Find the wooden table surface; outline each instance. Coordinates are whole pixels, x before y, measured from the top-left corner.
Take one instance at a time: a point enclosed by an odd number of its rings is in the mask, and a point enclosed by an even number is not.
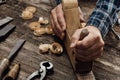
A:
[[[39,63],[42,61],[46,60],[51,61],[54,65],[54,74],[50,75],[49,74],[46,78],[46,80],[76,80],[75,74],[74,73],[70,62],[66,53],[65,48],[63,54],[57,56],[50,53],[42,55],[44,54],[39,53],[39,49],[38,48],[39,44],[44,43],[51,43],[55,41],[59,42],[63,45],[60,40],[56,37],[51,35],[42,35],[41,37],[37,37],[33,35],[33,31],[31,31],[28,27],[28,25],[30,22],[37,21],[40,16],[44,16],[47,19],[49,19],[50,12],[51,10],[55,5],[55,1],[53,0],[21,0],[17,1],[13,0],[8,0],[7,4],[4,4],[0,5],[0,19],[4,18],[8,16],[15,18],[12,24],[16,25],[16,29],[3,41],[0,41],[0,60],[1,60],[9,55],[10,50],[12,49],[15,44],[17,40],[21,39],[25,39],[26,41],[26,42],[23,47],[19,52],[18,54],[12,63],[11,67],[16,63],[20,63],[21,67],[20,72],[18,76],[17,80],[26,80],[26,77],[30,75],[34,71],[39,69]],[[104,53],[102,57],[96,60],[95,61],[93,68],[93,71],[97,80],[120,80],[120,41],[114,38],[114,35],[110,32],[106,37],[104,40],[105,40],[106,44],[105,43]],[[83,0],[81,0],[80,5],[85,15],[86,20],[90,14],[95,6],[95,1]],[[30,5],[34,6],[37,8],[37,12],[34,14],[34,18],[31,20],[23,20],[21,17],[21,13],[25,8],[26,6],[30,6]],[[115,26],[115,30],[120,33],[120,28],[116,27]]]

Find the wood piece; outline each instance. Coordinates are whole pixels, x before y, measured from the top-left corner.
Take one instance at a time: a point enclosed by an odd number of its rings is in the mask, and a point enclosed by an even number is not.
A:
[[[66,36],[65,45],[68,53],[68,57],[69,56],[72,63],[72,65],[75,71],[76,76],[77,74],[77,79],[80,80],[80,79],[83,80],[94,80],[94,77],[91,75],[86,74],[87,73],[89,73],[92,69],[92,62],[87,62],[77,61],[75,58],[74,53],[70,47],[69,48],[70,44],[71,37],[75,31],[76,30],[83,27],[82,26],[80,23],[79,13],[77,0],[69,0],[69,2],[66,0],[62,0],[64,13],[65,13],[66,25],[67,23]],[[85,74],[87,76],[90,76],[86,78],[83,77],[85,76],[81,76],[81,74]],[[89,34],[87,32],[87,34],[83,36],[83,37]]]

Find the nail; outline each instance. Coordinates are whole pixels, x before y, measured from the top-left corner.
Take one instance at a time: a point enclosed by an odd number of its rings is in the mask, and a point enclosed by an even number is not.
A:
[[[71,48],[74,48],[76,45],[77,41],[76,40],[72,40],[72,41],[70,45]]]

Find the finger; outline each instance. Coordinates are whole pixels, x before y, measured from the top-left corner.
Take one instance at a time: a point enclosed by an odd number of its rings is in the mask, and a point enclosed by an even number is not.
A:
[[[67,30],[66,29],[66,25],[64,15],[62,8],[62,5],[59,5],[56,10],[56,12],[57,14],[58,12],[57,17],[58,22],[62,28],[63,31]]]
[[[94,35],[90,34],[89,34],[85,37],[84,38],[84,39],[80,41],[77,42],[77,47],[80,49],[87,49],[91,47],[95,44],[95,41],[96,43],[99,37],[95,37]]]
[[[80,20],[81,22],[85,22],[84,16],[82,10],[81,11],[80,7],[77,8],[79,8],[79,12],[80,16],[79,14]]]
[[[87,55],[86,56],[97,51],[97,50],[101,50],[99,49],[103,48],[104,44],[99,42],[99,41],[91,47],[87,49],[88,52],[92,52],[91,53],[85,54],[83,55]]]
[[[99,42],[95,42],[95,44],[89,48],[88,49],[84,49],[82,50],[78,48],[77,50],[76,48],[77,51],[83,53],[84,51],[84,54],[82,55],[86,56],[90,55],[92,53],[97,52],[95,51],[100,49],[105,45],[103,44],[98,41]]]
[[[56,30],[52,17],[50,16],[52,28],[55,33],[59,38],[60,36]]]
[[[75,58],[76,60],[85,62],[86,60],[85,56],[83,56],[77,53],[75,53]]]
[[[62,29],[61,29],[59,24],[57,18],[56,10],[53,10],[52,12],[52,16],[53,22],[55,26],[55,27],[59,34],[60,33],[61,34],[62,33]]]
[[[70,47],[73,48],[74,48],[79,40],[81,31],[81,29],[76,30],[75,32],[71,38],[71,42]]]
[[[96,59],[102,55],[103,53],[103,48],[102,48],[98,50],[89,56],[85,58],[87,58],[87,61]]]

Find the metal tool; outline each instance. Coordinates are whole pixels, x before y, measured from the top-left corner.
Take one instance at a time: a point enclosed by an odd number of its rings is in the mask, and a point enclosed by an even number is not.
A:
[[[8,57],[3,59],[1,62],[0,67],[0,80],[2,79],[3,72],[7,69],[10,64],[10,63],[13,59],[16,54],[20,49],[24,43],[26,41],[24,40],[21,39],[21,41],[20,39],[11,51]]]
[[[120,35],[116,33],[114,29],[112,27],[111,30],[117,40],[120,40]]]
[[[10,32],[14,29],[15,29],[16,26],[11,24],[6,25],[4,28],[3,27],[0,31],[0,38],[4,37],[10,33],[8,32]]]
[[[40,69],[39,70],[34,72],[29,76],[28,76],[27,80],[33,80],[37,77],[39,77],[39,80],[44,80],[44,78],[45,78],[47,74],[49,74],[53,73],[53,64],[51,62],[47,61],[42,61],[40,64]]]
[[[6,24],[11,23],[9,22],[13,21],[13,18],[11,17],[7,17],[1,20],[0,21],[0,27],[5,25]]]
[[[2,4],[6,2],[6,0],[0,0],[0,4]]]
[[[5,38],[2,38],[7,36],[5,35],[7,35],[14,29],[15,29],[16,26],[11,24],[7,24],[9,23],[14,20],[12,19],[14,18],[8,17],[5,18],[1,20],[0,21],[0,40]]]

